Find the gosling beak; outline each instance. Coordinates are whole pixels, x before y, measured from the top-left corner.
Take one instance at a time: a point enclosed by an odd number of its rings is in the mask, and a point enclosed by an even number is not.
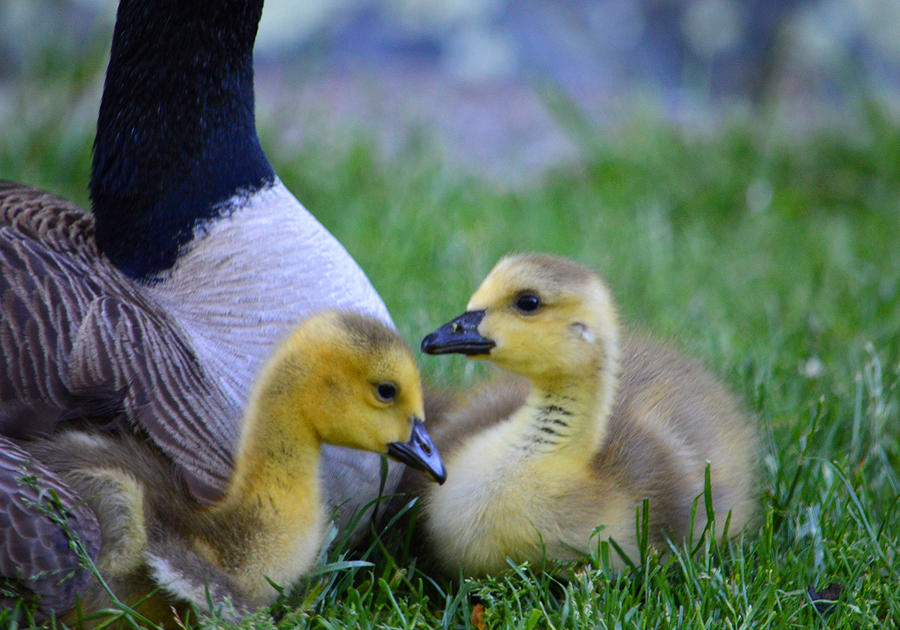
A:
[[[494,341],[483,337],[478,332],[477,327],[484,317],[485,310],[467,312],[447,323],[425,337],[421,344],[421,351],[430,354],[439,354],[458,353],[468,355],[486,355],[496,345]]]
[[[424,426],[423,422],[418,418],[414,418],[411,436],[408,442],[393,442],[388,445],[388,455],[399,461],[417,469],[427,472],[437,483],[442,484],[446,479],[446,471],[440,456]]]

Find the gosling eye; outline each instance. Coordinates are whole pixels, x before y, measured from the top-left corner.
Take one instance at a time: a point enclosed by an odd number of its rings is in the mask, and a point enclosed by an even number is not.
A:
[[[523,313],[532,313],[538,310],[541,305],[541,302],[538,296],[530,292],[526,292],[519,295],[516,299],[514,305],[517,310]]]
[[[384,403],[392,402],[396,396],[397,390],[396,386],[390,382],[384,382],[375,385],[375,392],[377,399]]]

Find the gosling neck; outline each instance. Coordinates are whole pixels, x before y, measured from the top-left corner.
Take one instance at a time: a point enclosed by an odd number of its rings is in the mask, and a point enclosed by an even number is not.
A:
[[[278,420],[278,410],[269,405],[260,405],[256,412],[244,418],[244,430],[236,457],[234,473],[222,501],[218,504],[224,511],[241,506],[250,506],[260,511],[259,518],[291,519],[291,509],[301,515],[311,513],[320,503],[319,463],[321,451],[321,440],[312,426],[294,419],[289,428],[282,429]]]
[[[277,420],[289,417],[276,405],[251,405],[252,413],[245,417],[245,429],[236,458],[234,474],[222,501],[208,508],[209,528],[197,542],[198,551],[223,568],[235,579],[249,599],[259,605],[268,604],[276,594],[267,579],[286,586],[294,582],[313,561],[321,545],[324,522],[319,477],[320,441],[312,426],[293,416],[291,426]]]
[[[594,361],[581,373],[529,379],[531,389],[525,404],[516,417],[522,424],[523,445],[537,453],[552,453],[565,454],[567,458],[589,460],[600,448],[606,436],[610,416],[618,383],[618,347],[614,339],[609,344],[604,344]]]

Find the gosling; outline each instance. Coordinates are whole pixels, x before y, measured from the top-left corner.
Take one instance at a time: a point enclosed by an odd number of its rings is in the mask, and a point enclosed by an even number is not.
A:
[[[661,548],[667,537],[682,541],[690,535],[692,506],[696,505],[695,538],[708,522],[703,500],[705,467],[709,463],[716,532],[721,536],[727,519],[730,533],[738,532],[752,515],[756,440],[752,419],[743,414],[725,387],[696,363],[648,339],[620,332],[613,298],[602,280],[592,271],[570,260],[539,254],[517,254],[502,259],[482,282],[463,314],[424,338],[421,350],[430,354],[460,353],[474,359],[486,359],[522,378],[487,385],[450,413],[433,435],[445,458],[450,480],[442,486],[425,489],[424,516],[427,541],[440,565],[452,574],[495,574],[508,568],[507,557],[516,562],[583,559],[601,540],[612,538],[631,559],[637,556],[636,510],[647,498],[650,542]],[[615,553],[613,564],[623,564]]]
[[[72,430],[25,446],[31,454],[45,463],[85,499],[100,521],[103,542],[96,566],[119,600],[129,604],[141,601],[137,611],[153,622],[171,621],[173,604],[181,612],[188,602],[206,610],[210,598],[216,607],[228,599],[238,614],[272,603],[278,594],[269,581],[288,587],[310,569],[322,544],[326,519],[319,479],[320,445],[327,443],[385,454],[430,474],[438,482],[445,480],[444,466],[423,425],[423,399],[418,371],[410,350],[394,331],[374,320],[357,314],[330,312],[307,319],[281,346],[261,370],[248,403],[232,476],[225,496],[216,504],[201,507],[192,497],[185,483],[176,477],[172,463],[143,440]],[[91,583],[80,596],[83,614],[110,606],[110,600],[98,583]]]

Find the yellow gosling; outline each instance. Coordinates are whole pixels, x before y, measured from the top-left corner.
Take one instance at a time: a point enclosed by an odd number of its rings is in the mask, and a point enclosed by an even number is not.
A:
[[[730,533],[738,532],[752,515],[756,440],[752,419],[743,414],[725,387],[696,363],[653,341],[620,332],[613,298],[602,280],[592,271],[567,259],[537,254],[519,254],[501,259],[471,298],[465,313],[423,339],[422,350],[431,354],[456,353],[490,361],[524,379],[488,384],[450,412],[433,434],[447,461],[448,483],[425,490],[425,526],[429,546],[445,570],[473,575],[496,573],[508,568],[507,560],[539,562],[542,558],[580,560],[599,540],[591,534],[601,526],[600,539],[613,538],[631,558],[636,558],[635,514],[644,499],[648,499],[651,542],[662,547],[667,536],[680,541],[689,534],[691,506],[699,496],[694,534],[701,532],[707,520],[702,499],[705,465],[709,461],[716,530],[720,534],[730,510]]]
[[[171,619],[170,605],[188,602],[207,608],[207,591],[216,605],[228,599],[240,613],[272,602],[278,594],[268,581],[288,587],[310,569],[322,544],[325,515],[319,477],[320,449],[325,443],[382,453],[427,472],[439,482],[446,477],[441,460],[422,424],[423,400],[418,371],[411,353],[397,333],[373,319],[354,314],[331,312],[306,320],[278,349],[259,374],[248,404],[232,477],[223,499],[211,506],[198,505],[168,459],[146,442],[130,436],[112,436],[71,431],[25,446],[82,495],[99,519],[104,540],[97,566],[120,600],[132,604],[159,586],[160,592],[137,609],[156,622]],[[96,583],[81,593],[81,609],[89,612],[109,605],[109,599]]]

